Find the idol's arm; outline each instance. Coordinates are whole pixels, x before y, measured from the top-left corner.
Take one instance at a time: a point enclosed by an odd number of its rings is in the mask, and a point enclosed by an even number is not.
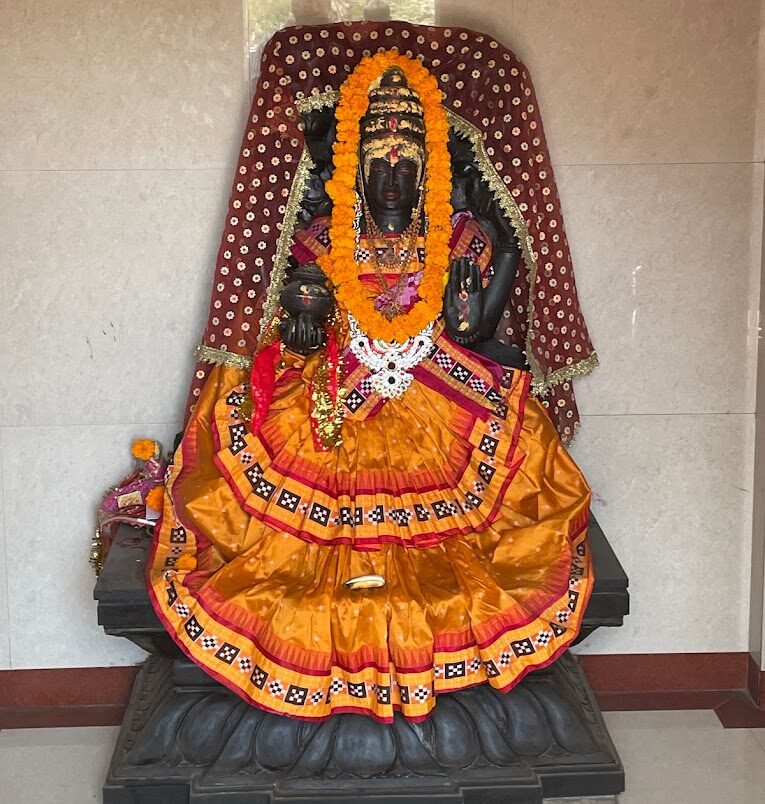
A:
[[[466,257],[462,257],[451,261],[448,280],[443,299],[443,317],[447,334],[458,344],[472,349],[480,339],[483,316],[483,290],[481,286],[481,276],[479,266]]]
[[[290,283],[282,292],[281,298],[283,319],[280,325],[282,342],[288,349],[301,355],[307,355],[326,344],[326,331],[321,321],[317,320],[310,310],[297,312],[293,306],[288,304],[284,296],[295,283]],[[288,266],[291,276],[299,269],[298,262],[291,255],[288,259]],[[294,311],[291,316],[284,307],[289,307]],[[309,285],[314,283],[305,283],[304,286]]]
[[[493,276],[484,292],[483,305],[483,316],[479,342],[472,349],[503,365],[528,369],[524,354],[518,347],[505,344],[494,337],[511,294],[514,282],[521,263],[521,251],[514,228],[502,211],[493,195],[482,185],[470,200],[477,221],[492,240]]]
[[[484,291],[484,309],[480,340],[484,341],[493,338],[508,300],[520,263],[521,254],[515,229],[505,215],[491,192],[484,185],[478,185],[468,201],[478,223],[492,241],[492,253],[493,275],[488,286]]]
[[[499,324],[511,292],[513,283],[520,263],[520,251],[516,242],[510,243],[495,243],[493,250],[493,261],[494,273],[488,285],[483,291],[483,315],[481,324],[480,341],[492,339]]]
[[[479,267],[465,258],[453,261],[450,267],[449,279],[445,290],[443,314],[447,332],[455,342],[479,352],[483,352],[482,344],[492,341],[507,303],[520,262],[520,250],[515,239],[513,235],[507,239],[496,239],[493,244],[493,261],[494,273],[486,288],[481,288]],[[491,347],[486,355],[493,357]]]
[[[296,317],[289,317],[281,322],[281,334],[282,340],[286,347],[292,351],[305,356],[326,344],[326,331],[323,325],[317,322],[307,313],[301,313]]]

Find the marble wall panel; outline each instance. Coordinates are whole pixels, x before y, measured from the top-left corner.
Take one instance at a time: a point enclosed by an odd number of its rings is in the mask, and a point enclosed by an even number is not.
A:
[[[486,0],[478,6],[459,0],[436,0],[436,24],[440,26],[449,26],[462,27],[483,32],[495,37],[501,43],[509,47],[511,39],[511,0]]]
[[[106,636],[98,625],[93,592],[95,577],[87,559],[97,503],[104,490],[131,470],[130,444],[135,437],[155,437],[170,445],[178,424],[122,424],[118,425],[10,427],[2,429],[2,480],[6,504],[6,527],[11,650],[14,669],[25,668],[130,665],[139,661],[144,653],[124,639]]]
[[[756,421],[753,516],[750,605],[749,651],[759,666],[765,669],[765,653],[762,648],[765,643],[765,433],[765,344],[761,338],[762,321],[759,323],[756,361],[757,377],[756,400]],[[759,164],[754,166],[758,176],[755,192],[759,202],[753,209],[753,234],[761,259],[761,277],[765,266],[765,250],[763,246],[763,230],[765,226],[765,216],[762,211],[765,198],[765,165]],[[759,288],[759,311],[765,308],[765,285]],[[762,107],[762,112],[765,116],[765,102]],[[765,17],[763,17],[763,31],[765,31]],[[765,66],[765,51],[762,59]]]
[[[725,652],[746,650],[748,626],[754,415],[587,416],[571,451],[593,488],[593,509],[630,579],[631,612],[620,629],[600,629],[581,646],[581,651],[599,653]]]
[[[759,268],[759,245],[753,237],[752,213],[762,172],[759,166],[748,164],[626,165],[559,167],[556,171],[582,306],[602,365],[594,374],[577,383],[577,395],[584,414],[754,412],[754,398]]]
[[[245,115],[246,81],[241,0],[221,0],[212,5],[202,0],[124,0],[95,4],[86,0],[42,0],[36,3],[10,2],[0,4],[0,104],[0,169],[53,169],[229,167],[233,165]]]
[[[765,164],[757,163],[752,165],[754,178],[753,202],[751,211],[752,223],[752,248],[755,258],[759,262],[760,276],[765,275]],[[762,313],[759,314],[758,321],[757,337],[755,346],[754,363],[756,368],[755,409],[757,413],[765,413],[765,347],[762,336],[763,326]],[[759,301],[758,311],[765,311],[765,286],[760,285],[752,289],[752,298]]]
[[[133,0],[97,6],[82,1],[0,4],[0,199],[0,330],[0,476],[8,549],[7,573],[0,554],[0,636],[0,667],[52,667],[135,663],[143,654],[97,628],[87,556],[94,506],[103,488],[129,468],[129,441],[142,435],[173,439],[208,301],[211,274],[245,111],[245,38],[240,1]],[[578,0],[566,3],[489,0],[477,7],[454,0],[436,0],[437,23],[484,30],[510,45],[531,68],[557,172],[584,306],[603,363],[598,372],[577,385],[585,422],[573,450],[595,489],[595,510],[630,575],[634,610],[623,629],[598,632],[581,649],[589,652],[742,651],[746,643],[751,542],[753,408],[752,286],[756,284],[752,189],[762,165],[666,163],[745,163],[753,160],[757,20],[762,0],[646,0]],[[9,624],[4,619],[2,584],[7,574]]]
[[[632,0],[576,0],[568,3],[549,0],[512,0],[512,49],[528,65],[536,88],[553,162],[566,164],[752,161],[759,0],[647,0],[637,3]]]
[[[765,0],[760,0],[759,27],[759,40],[757,64],[757,90],[755,124],[755,137],[754,160],[760,162],[765,161]]]
[[[181,416],[193,365],[193,355],[205,322],[212,275],[231,178],[226,170],[188,171],[0,172],[0,194],[6,201],[0,207],[0,295],[7,300],[0,323],[0,338],[5,346],[0,354],[0,424],[69,424],[174,421]]]

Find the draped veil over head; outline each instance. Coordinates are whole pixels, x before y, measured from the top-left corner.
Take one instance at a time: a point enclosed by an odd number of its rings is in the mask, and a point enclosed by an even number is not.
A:
[[[496,333],[497,339],[524,349],[531,370],[534,392],[541,397],[565,443],[571,439],[579,420],[571,380],[589,372],[597,362],[579,304],[557,191],[533,87],[526,68],[511,52],[489,36],[463,29],[413,25],[403,22],[356,22],[317,26],[299,26],[279,31],[265,48],[247,127],[244,135],[215,272],[211,304],[189,400],[187,418],[203,386],[211,364],[222,363],[246,367],[257,347],[259,332],[276,309],[301,201],[311,179],[312,162],[306,146],[301,115],[337,104],[338,89],[364,56],[391,49],[419,60],[438,80],[449,123],[456,133],[470,142],[481,176],[517,233],[523,260]]]

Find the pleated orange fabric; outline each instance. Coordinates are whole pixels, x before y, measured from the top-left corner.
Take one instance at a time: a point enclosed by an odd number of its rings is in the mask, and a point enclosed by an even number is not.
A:
[[[343,443],[333,451],[316,450],[311,436],[308,387],[317,362],[286,353],[266,420],[258,433],[251,433],[240,411],[248,379],[246,372],[224,365],[213,368],[174,460],[149,570],[149,584],[156,610],[180,647],[210,674],[256,706],[293,717],[320,719],[339,712],[359,712],[389,723],[397,709],[410,719],[426,718],[439,694],[486,682],[506,691],[529,671],[552,662],[576,637],[593,581],[586,535],[590,491],[542,407],[529,393],[530,375],[516,370],[496,382],[496,366],[460,349],[439,331],[432,356],[417,367],[411,388],[399,399],[382,400],[371,394],[343,422]],[[344,584],[350,577],[372,573],[385,576],[384,588],[350,591]],[[364,396],[364,368],[359,366],[346,385]]]
[[[400,370],[386,357],[401,395],[382,395],[358,343],[349,341],[354,321],[341,309],[325,350],[304,358],[285,350],[278,359],[279,296],[288,247],[300,264],[332,248],[328,219],[317,218],[296,231],[296,209],[306,185],[300,108],[335,106],[335,90],[370,49],[395,47],[406,53],[413,32],[424,46],[424,30],[404,23],[356,23],[282,32],[268,46],[245,137],[223,240],[202,358],[216,363],[197,367],[189,419],[168,475],[163,510],[147,572],[153,606],[183,651],[207,672],[255,706],[286,716],[317,720],[350,711],[390,723],[396,711],[415,721],[429,716],[438,695],[483,683],[508,691],[530,671],[554,661],[578,635],[593,581],[587,541],[590,491],[541,403],[530,395],[531,374],[504,368],[453,343],[439,317],[414,339],[419,353]],[[538,394],[563,394],[549,409],[563,435],[571,436],[576,417],[568,380],[596,362],[578,307],[552,175],[530,83],[522,65],[498,43],[472,31],[430,28],[422,64],[436,66],[451,126],[471,144],[477,166],[515,231],[524,256],[496,336],[525,350]],[[384,277],[359,229],[354,256],[360,287],[379,293],[379,280],[395,284],[405,311],[419,290],[427,254],[425,241],[408,243],[407,277]],[[452,217],[451,259],[466,257],[478,264],[486,284],[492,276],[491,239],[465,209]],[[332,427],[342,419],[342,441],[316,439],[312,419],[321,406],[332,409]],[[474,43],[474,61],[488,69],[467,71],[456,42]],[[380,588],[350,589],[346,582],[364,574],[384,577]],[[329,364],[333,397],[327,406],[320,390]],[[256,343],[256,323],[265,307],[262,336]],[[252,376],[241,367],[257,351]]]

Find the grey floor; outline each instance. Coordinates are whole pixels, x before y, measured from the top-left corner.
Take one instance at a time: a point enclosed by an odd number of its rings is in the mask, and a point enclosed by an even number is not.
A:
[[[765,730],[725,730],[711,711],[676,711],[672,712],[615,712],[604,715],[627,771],[627,792],[619,796],[619,804],[765,804]],[[9,730],[0,732],[0,804],[83,804],[100,801],[100,791],[118,729],[110,727]]]

